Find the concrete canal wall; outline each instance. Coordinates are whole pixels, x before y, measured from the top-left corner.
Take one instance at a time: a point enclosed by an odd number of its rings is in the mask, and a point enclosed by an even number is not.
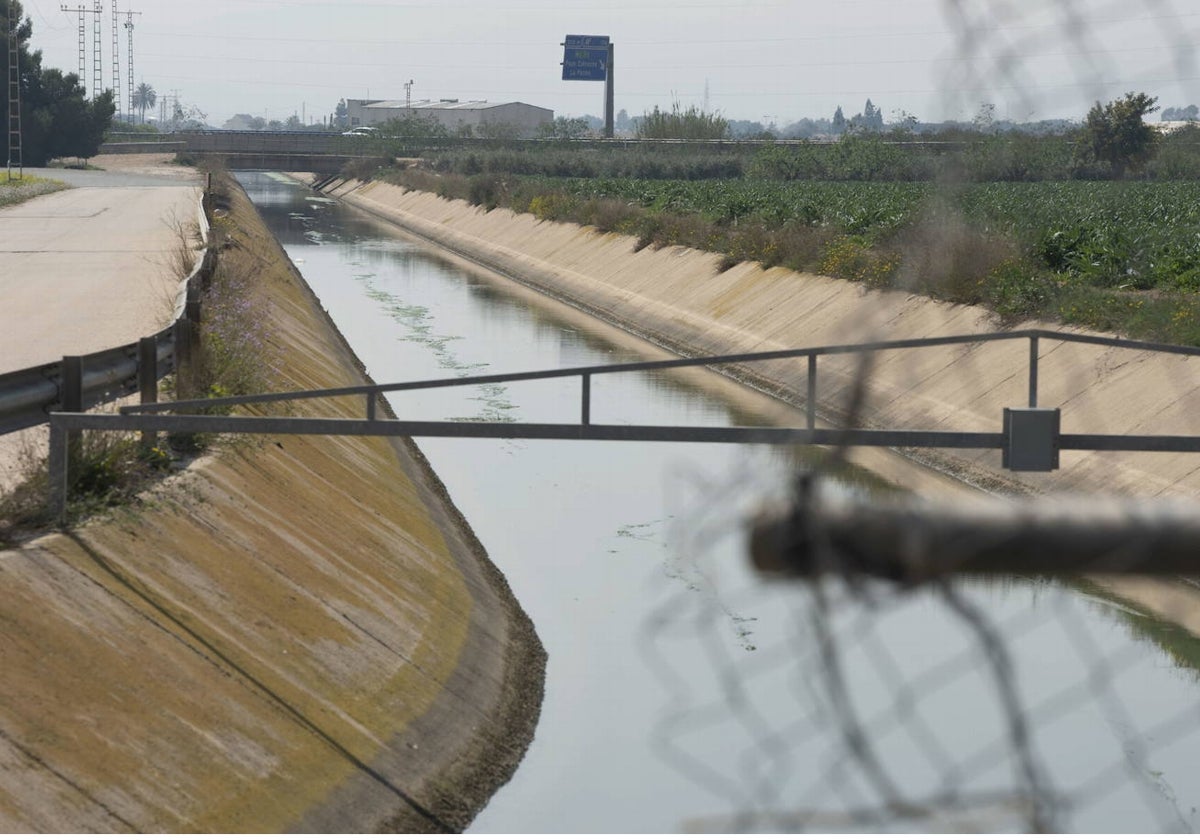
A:
[[[746,263],[722,273],[713,254],[677,247],[638,250],[635,239],[498,209],[492,211],[379,182],[336,181],[323,186],[324,191],[472,261],[664,345],[692,354],[725,354],[844,343],[986,332],[1000,329],[993,316],[982,308],[947,304],[905,293],[871,291],[849,282]],[[1062,408],[1064,433],[1189,434],[1200,414],[1200,359],[1048,341],[1040,342],[1040,406]],[[1003,408],[1027,404],[1028,342],[991,344],[895,351],[879,354],[871,371],[866,425],[880,427],[1000,431]],[[1063,452],[1061,469],[1051,474],[1013,474],[1001,469],[999,452],[913,453],[980,486],[1023,492],[1100,490],[1146,496],[1200,494],[1200,458],[1170,454],[1096,454]],[[819,401],[825,415],[834,419],[843,410],[857,372],[855,358],[847,356],[821,360]],[[764,363],[745,373],[763,387],[801,397],[806,386],[803,363]]]
[[[531,737],[540,704],[544,654],[532,628],[418,451],[404,440],[287,437],[247,441],[203,459],[136,503],[71,532],[51,535],[0,555],[0,830],[7,832],[128,832],[435,831],[461,828],[514,768]],[[269,316],[268,338],[281,352],[283,389],[317,389],[364,383],[361,367],[236,185],[228,188],[236,252],[256,262]],[[362,416],[357,399],[298,409],[325,416]]]

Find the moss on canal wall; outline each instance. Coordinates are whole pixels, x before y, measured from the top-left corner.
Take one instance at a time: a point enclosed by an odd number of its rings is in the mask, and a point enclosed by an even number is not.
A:
[[[406,440],[283,437],[249,442],[204,459],[138,504],[71,533],[50,535],[0,557],[0,669],[0,829],[9,832],[127,832],[434,831],[461,828],[516,766],[531,736],[540,705],[544,655],[533,629],[419,452]],[[235,247],[260,263],[260,290],[269,304],[270,335],[282,351],[281,388],[317,389],[364,383],[361,368],[237,186],[231,187]],[[361,399],[296,408],[320,416],[362,416]]]

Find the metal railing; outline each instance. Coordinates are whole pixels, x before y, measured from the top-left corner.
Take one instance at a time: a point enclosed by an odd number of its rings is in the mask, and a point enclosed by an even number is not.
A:
[[[494,438],[513,439],[755,443],[870,446],[895,448],[1000,449],[1009,468],[1042,471],[1055,468],[1059,449],[1200,452],[1200,435],[1059,435],[1057,409],[1038,409],[1040,340],[1048,340],[1200,357],[1200,348],[1042,330],[1026,330],[976,335],[961,335],[668,360],[453,378],[126,406],[116,416],[64,412],[51,414],[50,476],[53,513],[62,516],[67,493],[68,434],[84,430],[159,432]],[[996,432],[927,430],[817,428],[819,359],[828,356],[1016,340],[1029,341],[1028,408],[1004,408],[1004,427]],[[695,367],[724,367],[798,358],[807,359],[806,426],[802,428],[764,427],[703,427],[595,424],[592,420],[592,378],[610,374],[663,371]],[[530,423],[378,419],[378,398],[387,393],[576,377],[580,380],[579,423]],[[365,398],[362,418],[216,416],[202,413],[232,407],[353,396]],[[1041,419],[1052,413],[1053,424],[1038,424],[1033,432],[1009,419],[1012,412],[1042,412]]]

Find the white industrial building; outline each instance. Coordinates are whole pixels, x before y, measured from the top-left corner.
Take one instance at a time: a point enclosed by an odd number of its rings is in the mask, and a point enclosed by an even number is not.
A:
[[[552,110],[517,102],[491,103],[485,101],[433,100],[413,101],[346,99],[347,115],[350,127],[379,126],[392,120],[413,117],[423,119],[434,118],[454,134],[469,128],[472,134],[479,135],[482,126],[512,127],[519,136],[534,136],[543,123],[552,123],[555,117]]]

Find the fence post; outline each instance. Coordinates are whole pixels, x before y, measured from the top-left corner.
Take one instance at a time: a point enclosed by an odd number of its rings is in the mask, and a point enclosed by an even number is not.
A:
[[[138,373],[140,400],[143,405],[158,402],[157,341],[153,336],[139,339],[138,348]],[[143,431],[141,435],[141,445],[143,449],[148,451],[157,445],[157,432]]]

